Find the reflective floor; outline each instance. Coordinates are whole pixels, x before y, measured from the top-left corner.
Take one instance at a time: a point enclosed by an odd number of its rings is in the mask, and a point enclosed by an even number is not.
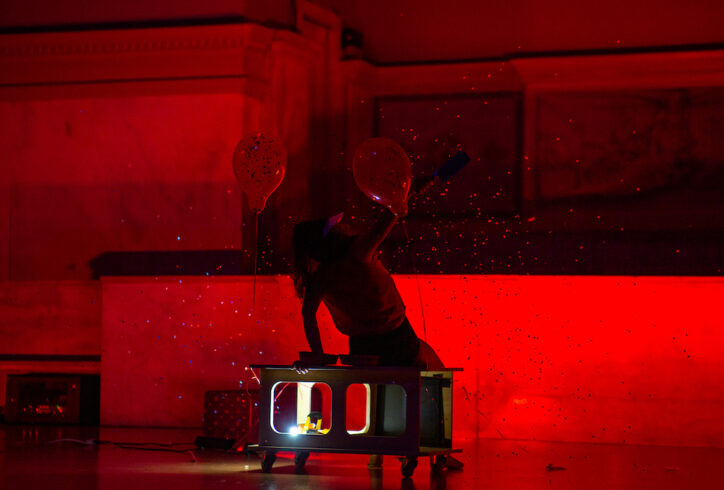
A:
[[[460,444],[464,451],[459,457],[465,464],[463,471],[445,471],[438,475],[432,475],[427,458],[421,461],[412,478],[402,478],[397,458],[385,457],[382,470],[367,470],[367,457],[358,455],[312,455],[306,465],[306,474],[296,474],[292,455],[281,453],[270,474],[261,473],[261,460],[254,456],[197,449],[191,444],[198,432],[185,430],[94,428],[37,428],[0,425],[0,489],[78,489],[173,490],[254,488],[271,489],[473,489],[647,489],[723,489],[724,485],[724,449],[662,447],[492,440],[479,440]],[[90,439],[129,443],[162,443],[168,446],[146,445],[83,444]]]

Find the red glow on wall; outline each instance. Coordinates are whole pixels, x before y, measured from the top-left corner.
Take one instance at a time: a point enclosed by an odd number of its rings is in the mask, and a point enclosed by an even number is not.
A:
[[[442,276],[395,277],[407,305],[409,317],[419,336],[427,339],[448,366],[465,368],[456,377],[454,396],[456,438],[482,436],[495,438],[698,445],[707,445],[721,439],[724,429],[719,416],[724,399],[720,380],[724,372],[720,356],[721,320],[715,305],[724,292],[724,281],[720,278],[661,277]],[[298,351],[307,349],[301,325],[300,306],[287,276],[259,278],[256,309],[250,309],[252,278],[128,278],[103,281],[102,412],[105,424],[198,426],[201,419],[204,390],[231,389],[256,383],[246,366],[253,363],[284,364],[294,362]],[[336,332],[324,311],[320,315],[325,350],[334,353],[346,352],[345,338]],[[419,280],[424,308],[425,330],[417,289]]]

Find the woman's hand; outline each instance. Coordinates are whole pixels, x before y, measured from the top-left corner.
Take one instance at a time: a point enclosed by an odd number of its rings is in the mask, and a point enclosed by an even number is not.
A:
[[[409,193],[406,200],[402,202],[389,205],[388,208],[396,218],[403,218],[407,215],[409,207],[408,203],[426,192],[440,180],[436,175],[431,177],[421,177],[414,179]]]
[[[336,363],[338,356],[328,354],[313,352],[299,352],[300,359],[292,364],[292,368],[299,374],[307,374],[310,368],[313,367],[323,366]]]
[[[408,211],[408,204],[406,199],[404,202],[398,203],[388,205],[388,210],[393,214],[395,218],[400,219],[398,218],[403,218],[407,215]],[[409,200],[409,195],[408,198]]]
[[[303,375],[308,373],[309,369],[309,367],[315,365],[305,360],[297,360],[299,361],[295,361],[292,365],[292,369],[294,369],[295,370],[297,374],[301,374]]]
[[[421,177],[417,178],[413,181],[412,190],[408,200],[423,194],[435,185],[440,179],[436,176],[432,176],[428,177]]]

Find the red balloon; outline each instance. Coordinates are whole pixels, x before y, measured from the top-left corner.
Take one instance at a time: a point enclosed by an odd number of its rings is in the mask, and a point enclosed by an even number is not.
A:
[[[361,191],[371,199],[388,208],[398,216],[404,216],[407,212],[407,198],[410,188],[412,176],[411,167],[408,155],[402,147],[394,141],[388,138],[377,137],[366,140],[356,149],[353,160],[353,174],[356,182]]]
[[[254,133],[243,138],[239,141],[234,151],[233,160],[233,171],[242,190],[247,196],[250,207],[258,213],[264,209],[267,199],[280,185],[284,177],[287,164],[287,155],[283,145],[275,138],[259,133]]]

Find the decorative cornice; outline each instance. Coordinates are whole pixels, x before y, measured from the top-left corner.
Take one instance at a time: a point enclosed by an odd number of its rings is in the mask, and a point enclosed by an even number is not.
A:
[[[102,41],[90,39],[74,43],[54,42],[50,40],[43,43],[31,44],[16,44],[0,45],[0,57],[62,56],[69,56],[95,54],[146,53],[174,51],[204,50],[211,49],[234,49],[243,45],[245,40],[240,37],[213,37],[211,38],[189,39],[165,39],[161,40],[155,39],[112,41]],[[0,43],[4,40],[0,37]]]
[[[349,81],[361,87],[367,96],[446,94],[463,94],[474,95],[487,92],[520,91],[527,93],[545,91],[628,90],[626,89],[719,86],[724,86],[724,50],[705,50],[641,53],[570,55],[471,62],[386,66],[378,66],[359,60],[344,61],[341,68]]]
[[[223,25],[165,28],[135,29],[25,34],[0,35],[0,57],[73,56],[93,54],[129,54],[181,51],[235,49],[244,46],[251,41],[272,38],[274,30],[254,24],[232,24]]]
[[[0,36],[0,89],[29,87],[129,81],[180,80],[226,78],[266,80],[274,43],[278,43],[278,31],[254,24],[220,25],[183,27],[9,35]]]
[[[88,84],[120,83],[128,81],[231,80],[237,83],[241,79],[257,93],[271,74],[270,67],[278,57],[291,57],[312,65],[322,57],[332,60],[339,59],[337,35],[340,27],[337,17],[311,3],[300,0],[297,21],[300,31],[280,30],[249,23],[27,34],[0,35],[0,89],[2,98],[15,97],[16,92],[29,87],[52,87]],[[360,84],[369,95],[378,96],[399,94],[454,93],[475,93],[501,91],[592,90],[632,87],[724,85],[724,50],[691,51],[522,58],[494,61],[380,67],[359,61],[344,61],[333,68],[350,82]]]
[[[656,88],[698,86],[724,86],[724,50],[695,50],[685,51],[597,55],[577,55],[554,57],[519,58],[510,61],[525,87],[526,91],[591,90],[616,90],[641,87],[646,88]]]

